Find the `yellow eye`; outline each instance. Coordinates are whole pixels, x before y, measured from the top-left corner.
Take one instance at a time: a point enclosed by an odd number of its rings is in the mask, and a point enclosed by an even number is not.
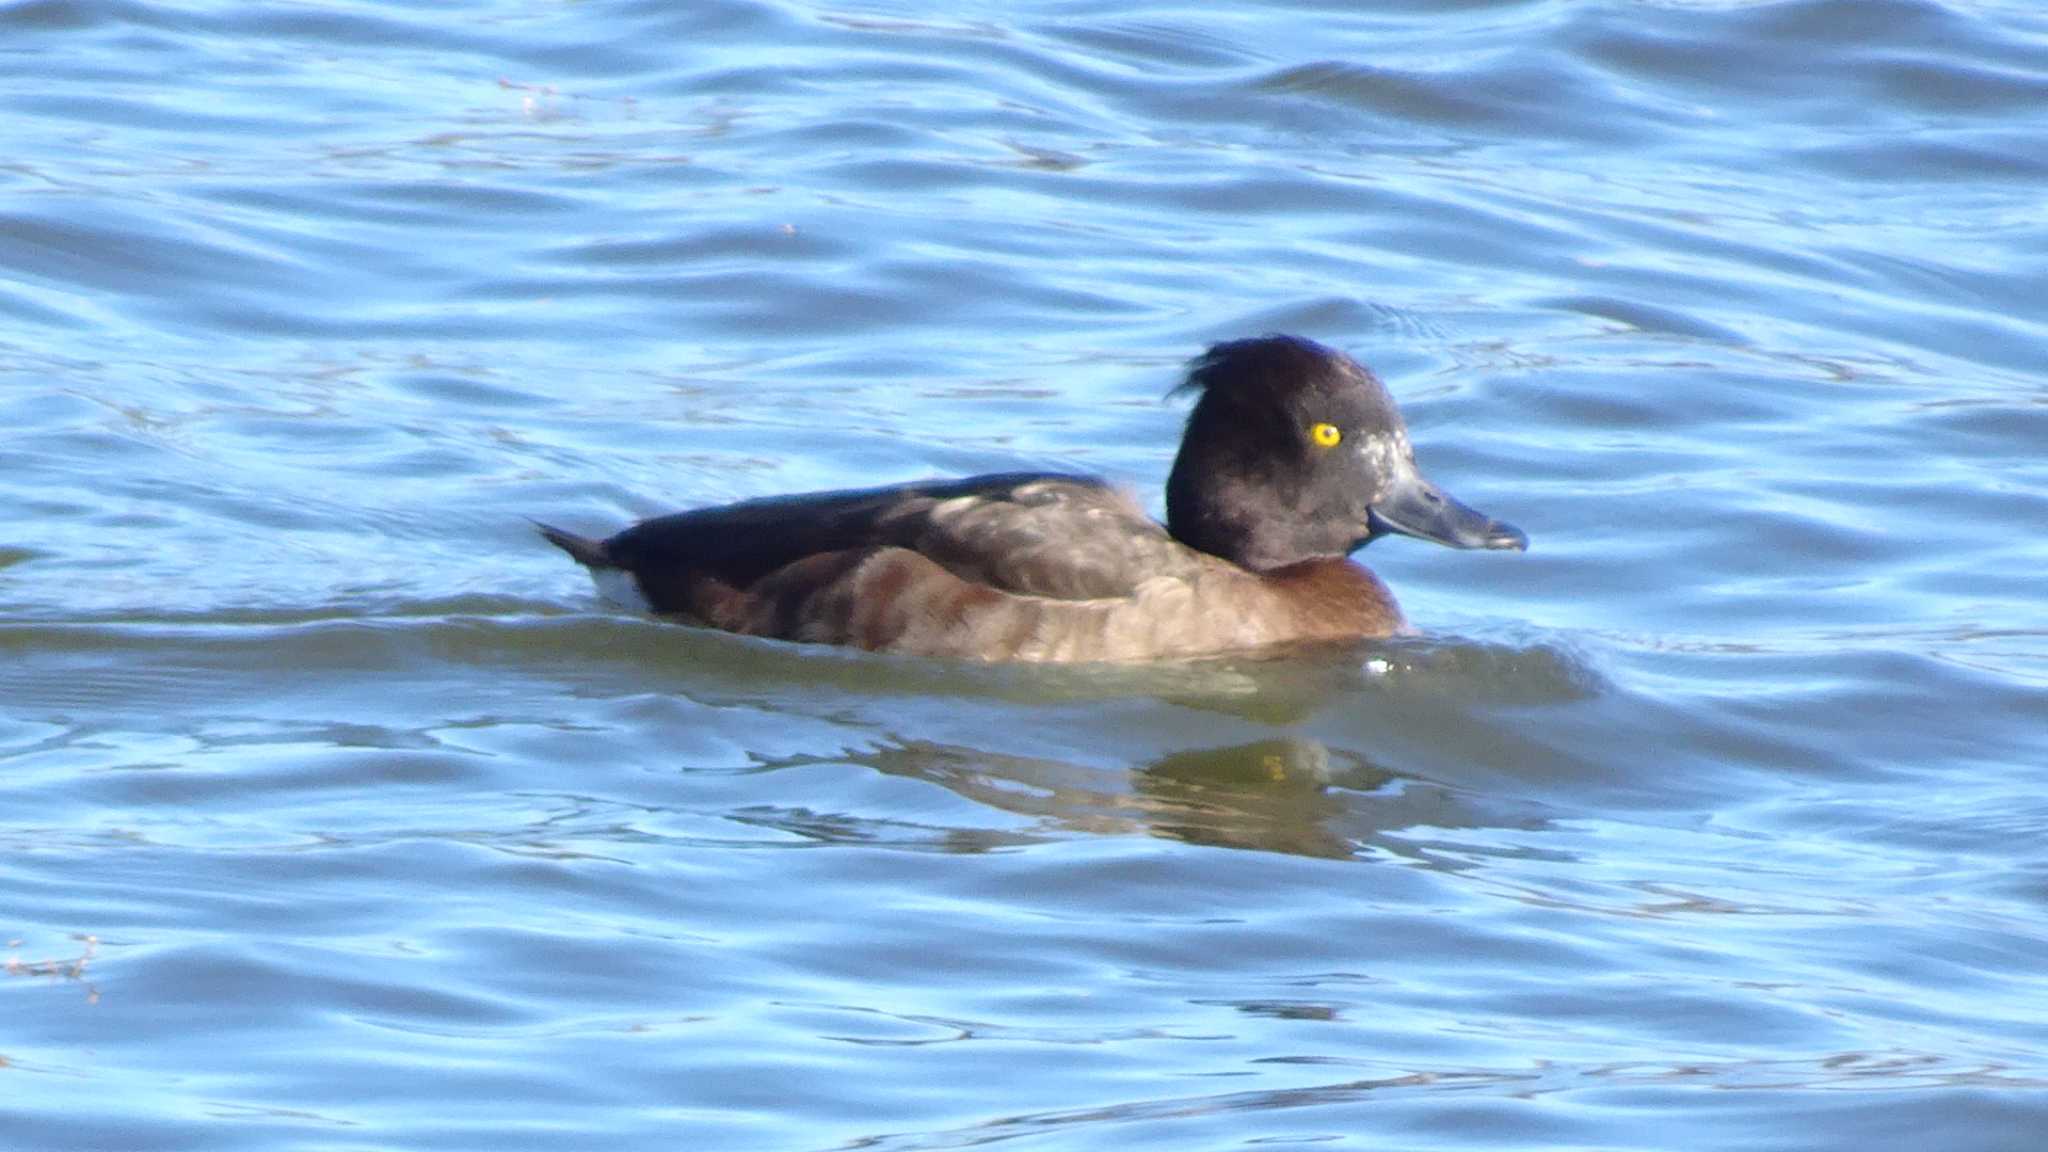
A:
[[[1320,422],[1313,425],[1310,429],[1310,437],[1315,444],[1327,448],[1336,446],[1340,443],[1343,437],[1342,431],[1336,425],[1325,422]]]

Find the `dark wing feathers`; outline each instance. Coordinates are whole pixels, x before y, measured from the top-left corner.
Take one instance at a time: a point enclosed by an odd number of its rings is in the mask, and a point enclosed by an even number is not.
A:
[[[637,573],[644,588],[670,574],[696,582],[708,578],[738,590],[806,557],[895,546],[918,552],[964,579],[1008,592],[1064,599],[1093,599],[1128,595],[1144,579],[1185,574],[1197,561],[1122,493],[1094,477],[1021,473],[863,490],[764,499],[658,517],[633,526],[602,543],[603,561]],[[563,532],[547,535],[586,564],[585,554],[556,536],[585,544]],[[658,609],[665,598],[647,587]]]
[[[904,505],[887,521],[892,541],[920,553],[964,579],[1011,593],[1070,600],[1125,597],[1148,579],[1191,575],[1196,559],[1135,505],[1127,494],[1096,479],[1059,476],[1027,476],[996,487],[954,494],[921,507]]]

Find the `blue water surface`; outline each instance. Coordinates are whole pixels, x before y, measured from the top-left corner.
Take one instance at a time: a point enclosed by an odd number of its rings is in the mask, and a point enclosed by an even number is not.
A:
[[[13,0],[0,11],[0,1147],[31,1149],[1197,1149],[1251,1147],[2035,1152],[2048,1126],[2048,11],[2019,0],[1400,0],[1379,4],[1024,4]],[[600,532],[659,511],[789,491],[1043,466],[1104,472],[1156,507],[1184,405],[1165,393],[1210,340],[1292,330],[1350,350],[1387,378],[1438,481],[1532,535],[1527,556],[1458,553],[1398,539],[1368,549],[1422,635],[1352,651],[1132,670],[965,667],[708,635],[608,607],[524,517]]]

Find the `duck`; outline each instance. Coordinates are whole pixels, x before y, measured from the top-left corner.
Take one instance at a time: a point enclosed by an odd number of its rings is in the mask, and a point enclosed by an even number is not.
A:
[[[1136,663],[1199,658],[1317,643],[1366,641],[1412,631],[1387,585],[1351,555],[1380,537],[1397,533],[1461,549],[1526,550],[1527,535],[1452,498],[1420,472],[1403,418],[1383,382],[1351,356],[1299,335],[1271,334],[1216,343],[1192,360],[1174,393],[1196,397],[1165,489],[1166,522],[1152,520],[1126,491],[1096,476],[1052,472],[1015,472],[765,498],[656,516],[598,540],[535,521],[539,534],[589,571],[609,597],[687,624],[755,637],[978,662]]]

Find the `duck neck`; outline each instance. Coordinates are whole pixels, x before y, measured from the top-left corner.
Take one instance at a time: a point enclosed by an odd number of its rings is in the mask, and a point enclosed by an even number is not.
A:
[[[1166,491],[1167,525],[1169,533],[1183,544],[1258,572],[1270,571],[1308,558],[1275,516],[1259,514],[1255,495],[1267,486],[1244,478],[1244,472],[1190,451],[1184,446],[1168,479]]]

